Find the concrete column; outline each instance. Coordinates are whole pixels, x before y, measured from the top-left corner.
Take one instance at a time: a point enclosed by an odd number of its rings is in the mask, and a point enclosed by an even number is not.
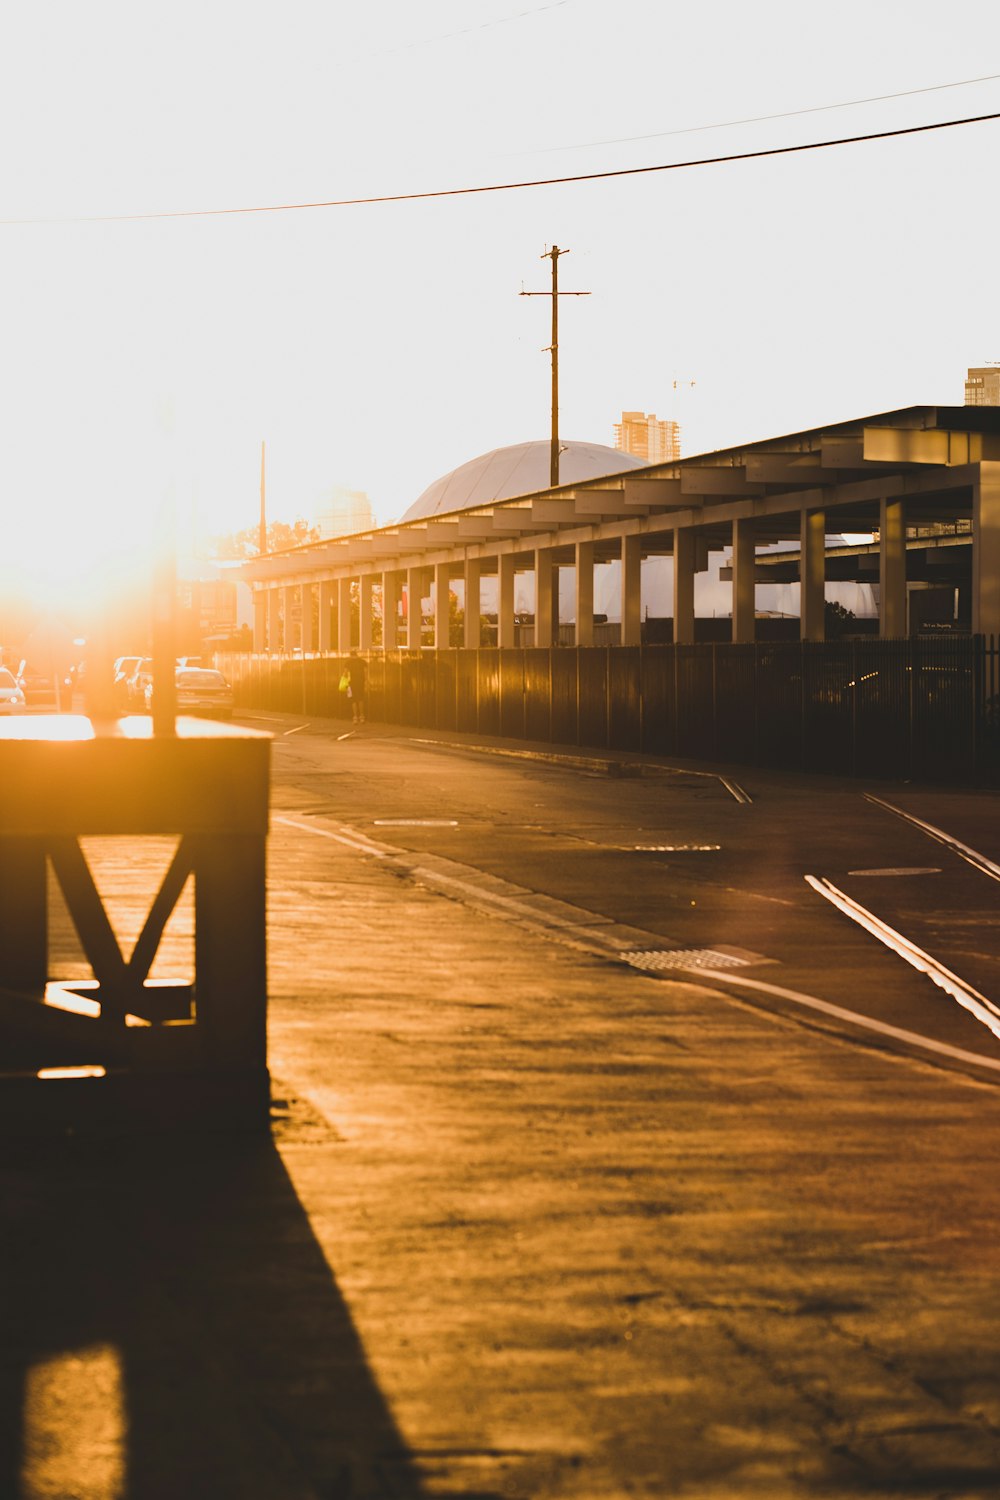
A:
[[[623,646],[641,645],[641,538],[637,536],[626,536],[621,539],[621,630],[620,641]]]
[[[535,613],[534,643],[536,647],[549,648],[558,642],[558,570],[554,563],[554,555],[551,549],[546,548],[534,550],[535,598]]]
[[[284,653],[291,653],[297,643],[294,622],[294,610],[296,590],[294,586],[286,585],[281,588],[282,628],[282,635],[281,648]]]
[[[800,639],[821,641],[825,639],[825,512],[821,510],[804,510],[800,519]]]
[[[756,553],[754,523],[748,520],[734,520],[732,530],[732,642],[753,642],[755,638],[755,583]]]
[[[984,461],[978,465],[978,476],[973,485],[972,625],[972,632],[1000,638],[1000,462]]]
[[[449,649],[450,641],[450,589],[449,568],[446,563],[438,563],[434,569],[434,645],[437,650]]]
[[[480,647],[480,610],[481,606],[480,595],[481,560],[466,558],[464,564],[464,591],[465,595],[464,616],[464,646],[471,649]]]
[[[373,578],[371,574],[362,574],[359,579],[359,649],[363,652],[368,652],[372,649],[373,639],[373,604],[372,600]]]
[[[332,634],[332,617],[335,595],[335,583],[331,580],[321,580],[319,587],[319,621],[318,644],[320,653],[328,653],[333,649]]]
[[[593,615],[594,611],[594,544],[590,542],[580,542],[575,545],[575,642],[578,647],[593,645],[594,637]]]
[[[267,649],[267,591],[261,588],[254,590],[253,600],[254,612],[253,635],[253,649],[255,653],[264,653]]]
[[[509,649],[516,645],[516,637],[514,615],[515,583],[515,561],[512,554],[502,554],[498,560],[498,631],[497,642],[499,647]]]
[[[879,590],[879,632],[881,638],[901,638],[907,635],[905,528],[905,504],[900,498],[880,501]]]
[[[275,588],[268,588],[266,592],[266,618],[267,649],[270,654],[276,654],[281,648],[280,591]]]
[[[314,652],[316,648],[313,617],[313,609],[315,590],[313,584],[303,583],[300,590],[301,628],[302,649],[304,654]]]
[[[394,570],[383,573],[383,649],[388,650],[396,650],[397,646],[399,604],[401,597],[403,574]]]
[[[350,653],[352,641],[351,581],[350,577],[337,579],[337,653],[344,656]]]
[[[690,643],[694,641],[694,587],[696,552],[696,537],[692,528],[675,527],[673,555],[673,643]]]
[[[422,596],[424,581],[424,570],[419,567],[409,567],[406,572],[407,600],[407,614],[406,647],[412,651],[420,651],[422,643]]]

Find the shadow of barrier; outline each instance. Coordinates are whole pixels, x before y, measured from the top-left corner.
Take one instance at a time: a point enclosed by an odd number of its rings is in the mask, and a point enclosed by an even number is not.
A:
[[[0,1137],[131,1130],[267,1130],[269,1107],[266,1036],[265,844],[267,835],[270,743],[267,735],[195,719],[178,719],[175,734],[154,736],[149,718],[122,719],[98,734],[89,718],[70,715],[19,718],[0,725]],[[80,841],[91,835],[176,836],[178,845],[129,958],[124,957]],[[150,980],[150,970],[171,913],[190,878],[194,888],[194,982]],[[50,974],[48,871],[52,868],[94,980],[61,982]]]
[[[276,1149],[267,1140],[212,1137],[206,1142],[160,1138],[68,1141],[10,1145],[0,1156],[0,1263],[5,1293],[0,1302],[0,1495],[18,1500],[55,1496],[119,1497],[125,1500],[295,1500],[318,1495],[355,1500],[417,1500],[424,1493],[414,1464],[368,1363],[357,1329]]]

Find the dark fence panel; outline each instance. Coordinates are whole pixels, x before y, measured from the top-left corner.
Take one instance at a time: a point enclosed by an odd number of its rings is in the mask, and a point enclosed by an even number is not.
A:
[[[618,750],[640,751],[642,744],[641,647],[610,647],[608,653],[608,746]]]
[[[578,743],[585,747],[606,748],[608,744],[608,653],[606,648],[592,647],[579,649],[573,653],[577,660],[578,684]]]
[[[715,741],[717,758],[752,763],[756,758],[756,705],[754,689],[756,646],[752,643],[737,643],[717,650],[714,665],[715,687]]]
[[[478,728],[478,696],[479,678],[478,651],[473,649],[463,649],[456,652],[456,727],[460,732],[475,733]]]
[[[1000,651],[992,638],[949,637],[892,641],[871,638],[826,642],[770,642],[612,647],[372,653],[368,658],[368,718],[385,722],[673,756],[883,778],[959,779],[970,776],[1000,784]],[[344,658],[331,656],[305,658],[242,654],[217,658],[233,683],[238,710],[258,709],[330,717],[350,716],[350,705],[337,689]]]
[[[458,653],[454,651],[439,651],[434,653],[435,681],[435,710],[436,716],[434,726],[439,729],[453,731],[457,729],[457,701]]]
[[[551,673],[551,738],[554,743],[574,745],[578,743],[578,689],[576,651],[555,647],[550,653]]]
[[[552,738],[552,664],[553,650],[544,648],[524,650],[524,686],[525,738],[548,743]]]
[[[715,704],[715,647],[710,644],[679,644],[672,648],[675,654],[677,699],[676,753],[683,757],[700,759],[716,756]]]
[[[500,663],[501,651],[497,648],[481,648],[478,653],[479,689],[477,732],[486,735],[500,735]]]
[[[641,734],[641,748],[644,753],[658,755],[671,755],[676,753],[675,657],[672,646],[654,645],[640,649]]]
[[[979,710],[977,717],[976,744],[977,764],[982,774],[992,781],[1000,781],[1000,649],[1000,645],[994,637],[977,642],[976,669],[976,700]]]
[[[802,643],[765,643],[756,646],[754,695],[757,707],[756,720],[756,744],[754,758],[755,763],[786,769],[796,769],[802,766],[803,715],[802,708]]]
[[[507,649],[500,652],[498,669],[499,683],[499,734],[509,738],[524,738],[526,732],[524,660],[525,652],[520,649]]]
[[[984,659],[984,642],[962,636],[913,641],[911,701],[912,731],[912,774],[917,777],[959,776],[976,758],[982,687],[982,663]]]
[[[802,703],[802,764],[810,769],[833,774],[854,766],[854,702],[856,667],[854,642],[807,642],[801,644],[803,680]]]
[[[890,778],[894,776],[909,777],[911,773],[912,719],[912,643],[905,640],[855,641],[855,668],[852,680],[854,699],[855,746],[854,773]]]

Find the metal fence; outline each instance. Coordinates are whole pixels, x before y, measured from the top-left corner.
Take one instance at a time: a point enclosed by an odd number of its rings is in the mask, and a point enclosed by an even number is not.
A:
[[[373,653],[366,658],[369,720],[574,746],[839,774],[944,780],[973,776],[982,781],[1000,782],[1000,653],[994,638],[950,636],[929,639],[680,644],[632,647],[530,648]],[[351,712],[338,687],[344,657],[220,656],[241,707],[337,717]]]

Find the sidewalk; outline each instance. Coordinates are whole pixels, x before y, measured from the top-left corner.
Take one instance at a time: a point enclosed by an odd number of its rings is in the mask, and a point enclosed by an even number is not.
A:
[[[328,838],[304,836],[275,820],[270,853],[270,1056],[275,1102],[274,1147],[208,1142],[25,1149],[4,1154],[3,1495],[261,1500],[406,1497],[614,1500],[620,1497],[994,1497],[1000,1490],[999,1182],[984,1168],[1000,1125],[1000,1091],[763,1014],[708,990],[615,967],[439,897]],[[277,789],[274,812],[303,817],[307,806]]]

